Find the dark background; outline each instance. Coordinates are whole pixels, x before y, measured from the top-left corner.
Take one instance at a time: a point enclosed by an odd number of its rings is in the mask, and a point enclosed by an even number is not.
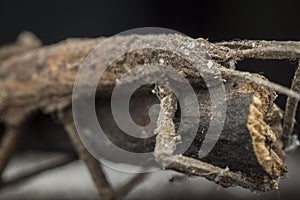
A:
[[[209,38],[210,41],[217,41],[237,39],[297,40],[300,40],[300,1],[273,1],[253,0],[245,1],[241,0],[211,1],[164,1],[160,0],[145,1],[141,0],[123,1],[104,1],[88,0],[76,1],[38,0],[34,1],[30,0],[25,1],[19,0],[0,0],[0,45],[14,41],[19,33],[24,30],[28,30],[34,33],[46,44],[52,44],[70,37],[89,37],[110,36],[129,29],[141,27],[162,27],[176,30],[194,38],[198,37]],[[246,60],[238,64],[238,69],[261,73],[273,81],[286,86],[290,85],[296,65],[296,61],[260,61]],[[284,109],[285,97],[280,95],[277,102]],[[300,118],[297,118],[298,123]]]
[[[0,43],[6,43],[14,40],[19,32],[23,30],[29,30],[35,33],[46,43],[53,43],[69,37],[85,37],[108,36],[133,28],[148,26],[156,26],[174,29],[192,37],[207,37],[212,40],[245,39],[288,39],[295,40],[299,39],[299,20],[300,14],[299,9],[300,1],[261,1],[257,0],[247,1],[232,0],[220,1],[163,1],[159,0],[143,1],[139,0],[123,1],[117,1],[113,0],[107,1],[93,0],[69,1],[57,0],[39,1],[0,0]]]

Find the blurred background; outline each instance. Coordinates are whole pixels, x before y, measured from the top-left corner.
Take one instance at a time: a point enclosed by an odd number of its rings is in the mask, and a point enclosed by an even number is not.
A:
[[[146,1],[137,0],[125,1],[117,1],[113,0],[107,1],[94,0],[70,1],[63,0],[37,1],[0,0],[0,45],[13,42],[21,31],[26,30],[33,32],[46,44],[52,44],[70,37],[89,37],[110,36],[129,29],[141,27],[161,27],[173,29],[194,38],[200,37],[207,38],[211,41],[218,41],[238,39],[294,40],[300,40],[300,1],[261,1],[257,0],[247,1],[230,0],[224,1],[161,1],[156,0]],[[278,199],[298,199],[300,192],[298,188],[300,184],[300,175],[298,169],[300,165],[300,152],[299,150],[288,156],[287,162],[289,169],[288,177],[282,181],[280,190],[264,194],[254,194],[240,188],[224,189],[201,178],[186,180],[180,183],[170,183],[169,179],[173,176],[173,172],[155,172],[149,179],[130,194],[128,199],[136,199],[142,196],[147,199],[159,198],[174,199],[190,198],[195,199]],[[47,172],[21,184],[0,190],[0,199],[97,199],[97,193],[83,164],[79,160],[61,168]],[[285,61],[264,61],[244,60],[237,65],[238,69],[253,72],[261,73],[271,80],[286,86],[290,85],[297,62],[293,60]],[[63,140],[68,141],[67,137],[58,136],[62,130],[54,124],[53,129],[49,129],[53,138],[57,137],[61,139],[45,139],[45,132],[33,138],[39,141],[38,153],[29,152],[20,154],[12,161],[6,172],[7,177],[25,167],[29,167],[35,163],[49,159],[58,155],[59,153],[46,153],[42,150],[51,148],[54,144]],[[106,170],[111,176],[112,181],[116,184],[131,175],[117,173],[110,169]],[[280,95],[277,100],[277,104],[283,109],[286,97]],[[42,115],[36,123],[41,124],[49,119]],[[297,122],[300,120],[298,111]]]

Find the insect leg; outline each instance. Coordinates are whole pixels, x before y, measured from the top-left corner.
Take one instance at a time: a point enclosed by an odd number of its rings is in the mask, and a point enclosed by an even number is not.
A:
[[[243,72],[241,71],[224,68],[220,68],[219,70],[223,73],[232,76],[234,76],[249,80],[259,85],[261,85],[276,91],[277,92],[281,94],[283,94],[293,98],[300,99],[300,93],[289,88],[283,86],[279,84],[275,83],[263,78],[262,77],[255,74],[252,74],[248,72]]]
[[[0,174],[2,175],[3,172],[13,154],[13,153],[16,148],[16,146],[20,137],[21,131],[16,127],[7,127],[7,128],[6,132],[1,141],[0,150]]]
[[[116,199],[122,198],[124,197],[141,182],[145,180],[148,176],[148,173],[141,173],[134,175],[129,181],[121,185],[114,190],[113,198],[114,197]]]
[[[62,156],[61,156],[50,161],[44,164],[39,165],[38,167],[34,167],[33,169],[25,170],[25,171],[2,183],[3,185],[0,186],[5,187],[20,183],[21,182],[39,174],[43,172],[57,168],[63,166],[72,162],[78,159],[76,156],[67,154]]]
[[[294,128],[294,121],[299,100],[295,98],[289,97],[287,99],[284,116],[283,123],[283,141],[285,142],[284,146],[287,148],[294,146],[293,148],[295,148],[297,147],[297,143],[296,145],[293,145],[292,137],[292,133]],[[298,60],[298,66],[295,72],[293,80],[291,85],[291,89],[297,92],[300,92],[300,63]]]
[[[220,48],[227,47],[232,50],[222,57],[228,60],[234,59],[238,60],[246,58],[263,59],[273,59],[277,60],[282,59],[300,59],[300,42],[288,41],[275,41],[251,40],[249,41],[238,41],[226,42],[216,43],[214,44]]]
[[[83,160],[87,167],[90,173],[94,183],[97,189],[99,194],[102,199],[111,199],[113,194],[113,190],[109,183],[103,170],[100,162],[91,155],[82,143],[76,130],[71,111],[67,111],[65,112],[60,114],[61,119],[64,126],[76,151],[80,158],[81,159]]]
[[[6,126],[5,130],[5,134],[1,140],[0,147],[0,179],[1,177],[3,172],[14,152],[16,148],[22,132],[21,129],[24,122],[26,116],[25,112],[19,112],[14,110],[11,112],[7,112],[13,114],[8,114]],[[1,178],[0,181],[1,183]]]
[[[86,165],[89,170],[93,180],[97,188],[99,194],[102,199],[114,199],[123,197],[131,191],[135,186],[141,182],[146,178],[148,174],[144,173],[140,173],[132,177],[131,179],[114,190],[109,183],[103,170],[100,162],[91,155],[87,150],[82,143],[76,130],[72,115],[70,111],[65,112],[60,114],[61,119],[70,138],[72,143],[80,158],[84,161]]]

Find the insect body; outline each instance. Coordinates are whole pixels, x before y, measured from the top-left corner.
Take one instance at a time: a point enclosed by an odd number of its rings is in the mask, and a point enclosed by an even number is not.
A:
[[[186,131],[177,133],[180,121],[177,106],[176,96],[159,85],[157,92],[158,100],[153,94],[142,92],[133,99],[136,104],[136,120],[144,121],[147,116],[137,114],[143,107],[146,100],[160,102],[160,110],[155,138],[150,141],[144,140],[143,147],[154,151],[155,159],[161,166],[182,172],[189,175],[203,176],[225,187],[238,185],[253,190],[266,191],[277,187],[277,179],[285,175],[287,171],[284,161],[285,154],[283,150],[288,135],[284,139],[281,122],[282,114],[274,103],[276,95],[274,90],[290,95],[290,100],[297,101],[300,95],[293,91],[272,83],[261,76],[241,72],[223,67],[237,60],[249,57],[267,59],[276,58],[280,59],[300,57],[295,49],[295,45],[287,46],[283,42],[278,50],[274,47],[277,43],[260,42],[220,43],[213,44],[199,38],[196,45],[203,47],[203,52],[197,59],[204,62],[208,60],[207,56],[211,57],[212,65],[220,69],[224,84],[227,108],[225,124],[219,139],[212,151],[205,157],[199,157],[199,149],[204,140],[211,116],[208,88],[213,86],[202,86],[203,81],[189,62],[172,53],[158,49],[145,49],[128,52],[117,60],[111,63],[101,80],[102,85],[97,90],[97,97],[102,100],[98,110],[104,110],[105,102],[109,102],[109,96],[118,79],[136,65],[145,65],[167,63],[190,82],[194,89],[201,108],[199,129],[189,148],[180,154],[176,154],[174,150],[177,144],[175,138],[182,138],[187,137],[189,132],[189,124],[185,125]],[[96,159],[86,150],[77,134],[71,110],[73,85],[79,68],[86,57],[104,38],[97,39],[70,39],[60,43],[31,50],[11,56],[1,61],[0,66],[0,118],[6,127],[6,133],[2,139],[0,149],[0,173],[2,173],[15,147],[21,132],[21,128],[28,117],[37,110],[42,110],[45,114],[57,113],[81,159],[86,162],[100,195],[107,198],[112,198],[119,195],[118,191],[113,191]],[[121,36],[115,39],[121,41],[131,41],[127,44],[133,46],[141,41],[149,41],[156,38],[172,39],[179,44],[184,42],[181,36],[180,35]],[[110,114],[103,120],[111,134],[112,140],[120,139],[121,132],[109,126],[112,122]],[[120,147],[138,148],[134,145],[135,140],[126,142],[127,136],[124,136]],[[143,179],[144,175],[137,175],[132,182]],[[289,105],[289,112],[295,112],[295,106]],[[116,42],[106,51],[112,51]],[[154,87],[146,87],[143,89],[151,91]],[[187,117],[195,117],[191,111]],[[298,88],[295,82],[292,89]],[[101,63],[93,68],[101,67]],[[88,82],[89,76],[84,79]]]

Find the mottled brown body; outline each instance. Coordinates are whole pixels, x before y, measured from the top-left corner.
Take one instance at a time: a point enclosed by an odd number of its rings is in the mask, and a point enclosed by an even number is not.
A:
[[[198,158],[197,154],[206,132],[211,114],[210,109],[209,93],[201,78],[186,60],[177,57],[172,53],[159,50],[147,49],[130,52],[113,62],[103,76],[96,96],[100,100],[97,106],[99,112],[106,110],[110,103],[109,95],[116,81],[124,73],[138,64],[156,64],[161,59],[173,67],[191,83],[201,104],[201,120],[197,135],[189,149],[182,155],[173,155],[174,152],[164,152],[158,138],[167,136],[164,141],[168,141],[170,133],[178,127],[179,116],[176,112],[177,108],[173,107],[173,113],[168,114],[172,121],[161,121],[162,125],[166,124],[170,129],[157,130],[157,138],[151,141],[145,141],[144,147],[155,150],[158,162],[163,166],[165,157],[173,158],[177,161],[166,167],[191,175],[203,176],[225,187],[238,185],[253,190],[266,191],[278,187],[278,179],[286,174],[287,169],[284,163],[285,157],[282,138],[283,133],[281,121],[282,113],[274,103],[276,92],[268,87],[260,85],[249,80],[253,77],[264,85],[265,78],[258,75],[238,75],[234,69],[229,69],[233,61],[247,57],[251,57],[249,52],[253,51],[260,58],[265,58],[263,54],[259,54],[260,48],[267,48],[270,44],[266,42],[240,43],[224,43],[214,44],[202,39],[197,39],[203,48],[203,54],[198,57],[206,61],[210,55],[214,63],[221,71],[224,80],[228,108],[225,124],[220,138],[213,150],[205,158]],[[95,168],[96,163],[85,149],[80,145],[74,129],[70,109],[72,98],[72,91],[77,71],[85,58],[104,38],[97,39],[69,39],[57,44],[20,52],[4,57],[0,62],[0,120],[6,125],[7,137],[3,139],[0,149],[0,172],[4,169],[15,144],[9,142],[18,138],[20,127],[34,111],[41,110],[47,114],[56,112],[65,126],[80,157],[86,161],[100,194],[106,196],[110,196],[114,193],[106,181],[99,181],[99,177],[104,180],[105,176]],[[137,114],[143,107],[146,100],[153,102],[167,98],[173,98],[166,94],[158,92],[159,100],[152,94],[145,92],[154,88],[146,87],[133,100],[135,107],[132,112],[136,120],[142,122],[148,118],[145,114]],[[102,119],[111,133],[112,140],[119,140],[121,134],[125,143],[119,144],[125,148],[134,148],[135,139],[127,142],[127,136],[120,133],[113,122],[110,111],[106,111],[108,118]],[[179,37],[175,35],[166,35],[157,37]],[[120,40],[125,40],[132,36],[122,36]],[[282,59],[292,56],[289,55],[276,57]],[[288,91],[296,99],[298,94]],[[188,134],[188,124],[186,124],[186,132],[178,134]],[[169,107],[175,104],[170,103],[162,106]],[[239,49],[248,50],[244,55]],[[142,39],[150,36],[137,36]],[[103,67],[101,63],[94,68]],[[293,56],[298,57],[297,51]],[[272,54],[271,59],[277,56]],[[162,112],[165,107],[160,107]]]

